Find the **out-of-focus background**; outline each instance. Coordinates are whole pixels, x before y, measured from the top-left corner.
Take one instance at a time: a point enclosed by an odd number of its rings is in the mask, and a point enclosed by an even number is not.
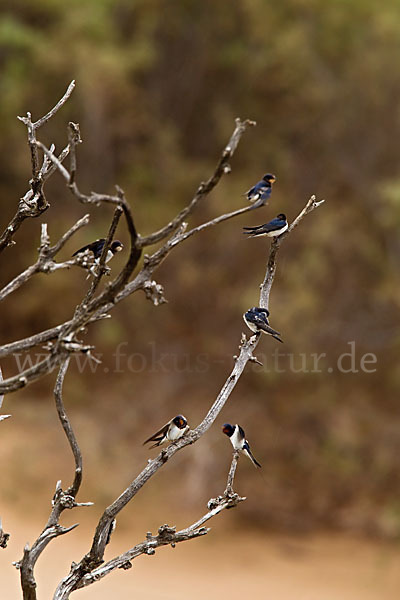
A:
[[[85,471],[80,500],[95,500],[95,508],[67,517],[82,522],[82,532],[71,533],[86,552],[85,538],[104,506],[123,490],[154,452],[142,447],[142,440],[180,411],[194,426],[202,418],[228,375],[243,330],[242,312],[257,303],[269,242],[243,239],[241,226],[260,224],[284,211],[292,221],[312,193],[328,201],[302,223],[282,247],[271,299],[271,325],[283,334],[284,346],[263,338],[256,352],[265,366],[249,366],[215,426],[199,443],[183,452],[150,482],[121,517],[115,539],[133,544],[165,521],[184,526],[201,514],[209,497],[223,492],[231,452],[219,426],[226,421],[241,423],[263,468],[263,479],[246,459],[240,461],[235,487],[248,501],[214,524],[219,542],[210,536],[179,550],[189,572],[213,551],[226,560],[226,578],[236,578],[229,565],[238,559],[231,532],[245,541],[256,531],[264,556],[257,575],[250,570],[241,574],[241,581],[268,583],[265,567],[272,560],[263,544],[272,539],[287,549],[283,575],[292,574],[286,597],[326,598],[390,598],[388,557],[397,560],[397,547],[381,540],[396,540],[400,534],[399,424],[399,248],[400,181],[398,140],[400,131],[400,7],[397,1],[351,0],[327,3],[321,0],[237,1],[86,0],[57,3],[46,0],[3,0],[0,18],[0,181],[2,229],[7,225],[28,185],[31,167],[25,128],[15,117],[30,111],[38,119],[61,97],[72,78],[78,83],[70,101],[38,135],[46,143],[64,147],[68,120],[80,123],[83,141],[78,154],[78,182],[82,190],[112,192],[116,183],[124,188],[143,236],[164,224],[189,201],[199,183],[210,175],[238,117],[256,119],[257,127],[246,132],[232,161],[232,173],[224,179],[191,219],[192,225],[245,204],[242,194],[266,172],[276,173],[277,179],[269,206],[193,237],[174,252],[156,274],[170,303],[156,308],[138,293],[114,309],[112,319],[91,327],[86,338],[102,358],[101,366],[83,360],[71,367],[65,383],[65,402],[84,453]],[[54,410],[52,375],[5,399],[4,411],[14,416],[1,425],[1,516],[12,537],[9,548],[1,553],[2,570],[20,555],[23,544],[34,539],[43,524],[57,479],[70,482],[73,463]],[[83,272],[78,270],[37,276],[1,305],[1,344],[65,321],[88,286]],[[17,244],[2,254],[1,280],[2,285],[35,260],[41,222],[46,221],[53,241],[87,210],[67,193],[62,178],[55,174],[45,188],[51,207],[40,219],[25,222],[15,238]],[[349,552],[365,566],[365,552],[372,552],[377,570],[360,571],[358,588],[314,587],[321,569],[306,560],[310,575],[304,584],[301,559],[290,571],[290,558],[308,556],[297,548],[317,538],[316,556],[334,565],[330,552],[335,548],[345,570]],[[107,232],[110,208],[90,209],[91,223],[64,248],[63,257]],[[27,357],[21,354],[1,363],[6,376],[16,372]],[[167,568],[179,570],[181,562],[164,551]],[[147,592],[147,598],[169,598],[168,592]],[[217,577],[216,559],[207,567],[211,577]],[[53,543],[62,556],[64,539]],[[375,596],[368,576],[379,582]],[[282,540],[296,535],[294,548]],[[81,557],[72,551],[65,564]],[[134,572],[119,574],[135,582]],[[279,586],[270,592],[286,598]],[[128,240],[122,225],[117,237]],[[114,269],[125,258],[114,258]],[[151,564],[157,575],[157,556]],[[101,584],[91,593],[102,594]],[[205,593],[217,597],[212,587]]]

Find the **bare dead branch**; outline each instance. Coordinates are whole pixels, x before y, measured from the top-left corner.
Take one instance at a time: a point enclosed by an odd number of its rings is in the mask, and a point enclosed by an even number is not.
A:
[[[39,166],[39,158],[37,149],[36,130],[44,124],[63,106],[70,96],[75,86],[75,82],[72,81],[64,95],[56,105],[44,116],[33,123],[31,117],[31,113],[28,112],[26,117],[17,117],[27,126],[28,136],[28,143],[30,148],[31,154],[32,171],[31,188],[20,201],[17,211],[7,227],[0,237],[0,253],[8,246],[12,244],[12,238],[26,218],[31,217],[36,217],[42,214],[49,206],[43,192],[43,185],[45,180],[49,175],[50,165],[48,164],[41,169]]]
[[[57,338],[60,332],[65,326],[69,325],[71,321],[66,321],[66,322],[33,335],[4,345],[0,347],[0,358],[21,351],[25,351],[36,346],[41,345],[54,339]],[[1,394],[5,391],[1,388]]]
[[[65,178],[69,180],[69,174],[67,169],[62,165],[62,161],[57,157],[54,154],[51,150],[47,148],[44,144],[39,141],[35,141],[36,146],[42,150],[45,156],[53,163],[54,167],[58,169],[59,171]]]
[[[234,449],[233,454],[232,461],[230,470],[228,476],[227,485],[224,494],[227,495],[231,494],[233,491],[233,483],[239,457],[239,452],[235,450]]]
[[[43,162],[46,166],[43,175],[43,180],[45,181],[56,171],[57,167],[50,159],[46,154]],[[57,158],[57,164],[61,164],[70,153],[70,145],[68,144],[62,151]],[[53,154],[55,150],[54,146],[50,146],[50,152]]]
[[[73,564],[70,572],[67,577],[62,580],[56,590],[53,600],[67,600],[72,591],[82,588],[97,582],[117,568],[128,569],[132,566],[131,561],[143,554],[154,555],[157,548],[167,545],[174,547],[178,543],[200,537],[207,534],[210,530],[202,525],[225,509],[234,507],[246,499],[233,492],[233,482],[239,454],[234,451],[232,462],[230,467],[226,489],[222,496],[210,499],[207,505],[209,511],[197,521],[188,527],[177,532],[175,527],[171,527],[165,524],[158,528],[158,535],[154,536],[148,531],[145,540],[127,551],[95,568],[91,567],[91,559],[89,554],[78,564]]]
[[[119,188],[116,195],[81,192],[76,183],[76,145],[81,142],[79,125],[70,123],[68,133],[69,142],[60,155],[56,157],[54,144],[48,148],[36,139],[36,129],[48,121],[67,100],[74,87],[73,82],[63,97],[49,113],[33,124],[30,113],[20,119],[27,125],[32,167],[31,189],[21,200],[15,219],[0,239],[0,251],[10,243],[13,234],[24,218],[40,215],[49,206],[42,190],[45,179],[56,170],[61,174],[74,197],[81,203],[98,206],[104,203],[112,204],[116,207],[102,254],[98,271],[85,298],[76,308],[72,319],[58,326],[0,348],[0,356],[16,350],[27,349],[47,341],[48,354],[45,359],[21,373],[0,383],[0,394],[18,389],[60,366],[54,392],[58,414],[73,453],[75,462],[75,474],[73,484],[64,493],[58,481],[53,501],[53,507],[46,526],[31,548],[26,546],[22,560],[17,565],[20,569],[24,600],[36,600],[35,565],[42,551],[53,538],[66,533],[76,526],[65,528],[58,524],[63,509],[86,506],[92,503],[77,503],[75,499],[82,479],[82,457],[74,432],[65,411],[62,395],[62,386],[72,352],[90,352],[91,347],[83,344],[77,337],[88,324],[106,316],[115,304],[141,288],[155,304],[165,301],[163,290],[152,278],[154,271],[178,244],[206,228],[258,208],[257,203],[220,216],[187,231],[185,220],[195,209],[197,205],[218,183],[223,175],[230,171],[229,162],[246,127],[256,123],[236,119],[236,127],[211,177],[201,184],[191,202],[166,226],[146,237],[140,237],[136,230],[130,206]],[[103,563],[104,552],[116,516],[160,468],[182,448],[199,440],[215,421],[236,385],[248,361],[256,361],[253,352],[259,341],[259,335],[252,335],[248,341],[244,335],[231,373],[202,422],[194,429],[164,450],[148,464],[114,502],[107,507],[98,523],[90,550],[78,564],[73,564],[70,573],[59,585],[54,598],[66,600],[72,591],[97,581],[116,568],[128,568],[135,557],[141,554],[154,554],[157,547],[196,538],[208,532],[203,524],[224,509],[235,506],[244,499],[233,492],[233,484],[239,453],[234,452],[224,495],[209,500],[207,513],[186,529],[179,531],[166,525],[159,528],[157,536],[147,535],[146,540],[107,563]],[[59,241],[55,246],[51,247],[46,225],[42,226],[38,261],[0,291],[0,300],[37,272],[49,272],[53,269],[66,267],[75,262],[54,263],[53,257],[78,228],[76,223]],[[130,249],[127,262],[114,279],[95,296],[105,269],[106,252],[123,213],[130,237]],[[276,270],[276,255],[282,241],[305,216],[320,204],[313,196],[285,234],[272,242],[265,276],[260,295],[260,306],[268,306],[270,293]],[[139,261],[142,248],[167,239],[154,254],[145,257],[143,267],[131,283],[130,278]],[[70,154],[70,171],[61,163]],[[43,164],[39,167],[39,147],[43,152]]]
[[[9,393],[22,388],[46,374],[50,373],[54,368],[58,366],[63,359],[68,354],[65,350],[60,353],[49,353],[45,358],[34,365],[28,368],[21,373],[6,379],[0,384],[1,388],[1,393]]]
[[[176,243],[180,243],[190,237],[194,234],[198,233],[209,227],[216,225],[240,215],[256,209],[260,207],[260,206],[256,204],[252,204],[242,208],[220,216],[215,218],[196,227],[183,234],[180,239],[178,239]]]
[[[59,536],[67,533],[79,526],[76,524],[69,527],[64,527],[57,525],[45,529],[30,549],[27,543],[24,549],[23,558],[18,562],[14,563],[15,567],[20,570],[21,587],[22,587],[24,600],[37,600],[36,587],[36,582],[34,576],[34,568],[39,557],[51,540]]]
[[[59,109],[65,104],[71,95],[75,87],[75,80],[72,80],[63,96],[55,106],[45,115],[32,124],[34,129],[38,129],[54,116]],[[25,122],[23,117],[19,119],[21,119],[24,123]]]
[[[79,490],[82,479],[82,455],[73,430],[65,410],[62,395],[63,382],[70,362],[70,356],[61,363],[54,390],[54,393],[57,411],[61,423],[71,448],[75,462],[75,474],[73,483],[65,493],[72,496],[75,498]]]

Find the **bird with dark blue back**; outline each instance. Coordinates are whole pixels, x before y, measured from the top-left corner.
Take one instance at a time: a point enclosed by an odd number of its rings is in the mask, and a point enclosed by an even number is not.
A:
[[[264,333],[270,335],[279,342],[283,343],[283,340],[279,338],[281,334],[273,329],[269,324],[268,318],[270,313],[266,308],[256,307],[251,307],[243,316],[244,320],[246,324],[250,329],[250,330],[259,335],[259,334]]]
[[[95,260],[95,266],[93,267],[90,269],[90,273],[95,276],[95,267],[99,265],[101,256],[106,240],[105,238],[100,238],[74,252],[72,256],[75,256],[86,251],[90,251],[93,255]],[[109,262],[113,257],[114,255],[123,250],[123,246],[122,242],[118,240],[114,240],[111,244],[109,248],[107,253],[105,263]]]
[[[281,235],[288,230],[288,224],[287,219],[285,214],[281,213],[278,216],[267,223],[259,226],[247,227],[243,227],[244,231],[242,232],[249,237],[261,237],[265,236],[272,237],[276,237]]]
[[[272,186],[276,179],[275,175],[268,173],[263,176],[264,177],[246,192],[247,199],[252,203],[256,203],[261,206],[267,203],[271,195],[272,190]]]

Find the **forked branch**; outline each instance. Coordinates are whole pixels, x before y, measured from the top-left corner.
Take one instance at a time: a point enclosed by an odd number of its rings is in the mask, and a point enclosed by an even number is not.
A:
[[[31,217],[36,217],[43,213],[49,206],[43,192],[43,187],[46,177],[52,169],[52,165],[47,161],[43,162],[42,168],[39,167],[39,159],[36,142],[36,131],[52,117],[53,117],[69,98],[75,86],[75,82],[72,81],[62,98],[59,101],[47,114],[33,123],[29,111],[26,117],[17,117],[27,126],[28,136],[28,143],[30,148],[31,154],[32,171],[31,188],[19,202],[18,209],[16,213],[3,233],[0,237],[0,253],[8,246],[14,243],[12,239],[14,235],[26,218]],[[68,151],[57,160],[62,161],[68,153]]]
[[[151,532],[146,533],[146,539],[127,551],[95,568],[86,574],[82,574],[87,564],[73,565],[70,573],[65,579],[61,581],[55,593],[53,600],[67,600],[71,592],[99,581],[117,568],[126,569],[132,568],[132,561],[142,554],[154,555],[157,549],[163,546],[169,545],[173,548],[178,543],[201,537],[209,532],[210,528],[203,527],[205,523],[225,509],[234,507],[247,498],[240,496],[233,491],[233,484],[239,453],[234,452],[228,476],[226,488],[222,495],[209,500],[207,506],[209,510],[196,522],[184,529],[177,531],[175,526],[171,527],[166,524],[159,527],[157,536],[153,536]],[[90,557],[84,557],[89,561]]]

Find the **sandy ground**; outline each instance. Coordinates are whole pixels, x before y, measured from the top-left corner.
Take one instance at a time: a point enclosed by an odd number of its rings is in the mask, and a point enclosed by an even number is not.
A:
[[[232,600],[252,599],[291,600],[398,600],[400,591],[400,547],[392,544],[354,539],[343,535],[320,535],[303,538],[278,535],[239,533],[221,537],[221,530],[216,527],[207,537],[178,545],[174,550],[168,547],[162,548],[153,556],[138,557],[129,571],[118,570],[100,582],[86,589],[74,593],[72,597],[90,600],[143,598],[147,600],[210,599],[218,599],[226,595]],[[68,571],[71,560],[80,558],[87,549],[82,530],[78,536],[79,527],[74,533],[54,541],[45,551],[37,565],[38,599],[51,599],[57,581]],[[14,532],[8,548],[0,552],[0,599],[5,600],[21,598],[18,575],[11,562],[21,557],[21,550],[28,539],[32,540],[38,528],[24,525],[19,518],[10,518],[8,514],[4,529]],[[136,536],[134,540],[125,532],[119,535],[116,531],[110,550],[113,554],[127,549],[141,539]]]

